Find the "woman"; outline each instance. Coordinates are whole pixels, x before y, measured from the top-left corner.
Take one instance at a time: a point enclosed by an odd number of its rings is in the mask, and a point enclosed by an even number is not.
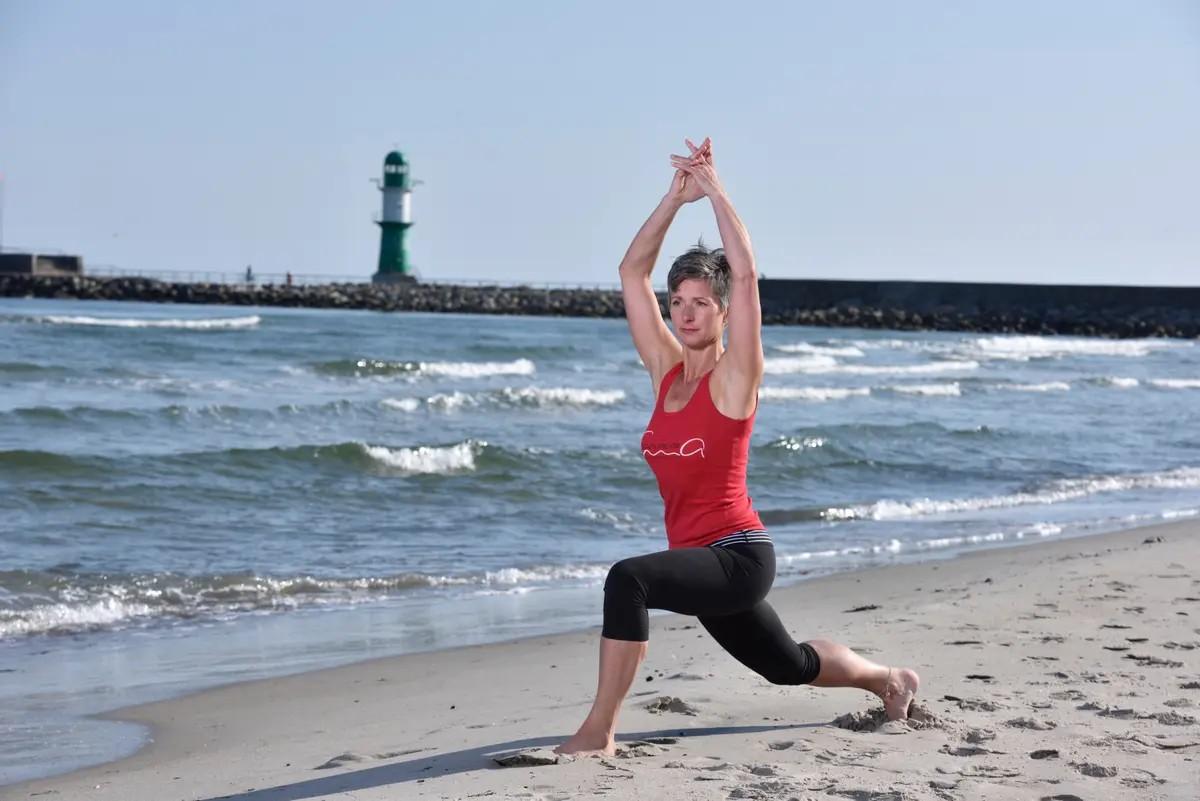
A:
[[[577,733],[555,750],[564,755],[612,755],[618,710],[648,649],[648,607],[697,616],[706,630],[735,658],[773,683],[862,688],[882,698],[888,719],[904,719],[920,682],[915,671],[878,666],[838,643],[822,640],[795,643],[764,599],[775,577],[774,547],[747,495],[745,479],[749,443],[763,369],[760,307],[755,264],[747,232],[720,183],[713,162],[710,139],[698,146],[685,139],[691,156],[670,156],[675,172],[671,188],[636,235],[620,266],[626,314],[634,343],[656,390],[656,405],[642,440],[642,453],[657,478],[666,509],[668,550],[620,561],[611,568],[606,581],[598,689],[593,706]],[[675,260],[668,277],[669,307],[674,337],[663,321],[650,276],[667,229],[681,206],[708,196],[716,216],[724,252],[697,246]],[[728,346],[721,344],[727,327]]]

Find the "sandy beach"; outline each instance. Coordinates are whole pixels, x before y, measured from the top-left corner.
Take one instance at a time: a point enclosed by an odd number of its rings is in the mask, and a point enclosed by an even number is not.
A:
[[[674,615],[653,616],[650,653],[622,712],[618,757],[553,763],[552,747],[572,732],[587,710],[594,689],[598,630],[383,659],[277,679],[237,684],[111,714],[150,726],[153,741],[131,759],[0,790],[5,799],[234,799],[244,801],[299,799],[501,798],[780,799],[1195,799],[1200,781],[1200,576],[1200,522],[1185,521],[1114,533],[973,553],[956,559],[895,566],[817,579],[774,591],[770,597],[797,639],[825,636],[845,642],[880,662],[913,666],[923,677],[922,693],[910,724],[880,724],[881,704],[861,691],[772,686],[734,662],[692,620]],[[516,765],[504,768],[496,761],[517,754]]]

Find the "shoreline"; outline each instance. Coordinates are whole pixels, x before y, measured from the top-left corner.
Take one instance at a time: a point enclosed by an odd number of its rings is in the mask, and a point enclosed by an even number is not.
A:
[[[372,659],[276,678],[237,682],[154,703],[116,710],[96,717],[148,726],[148,743],[125,759],[4,787],[3,797],[26,798],[49,792],[99,798],[204,798],[241,792],[244,799],[306,798],[311,789],[347,798],[385,798],[449,772],[453,778],[439,792],[460,793],[504,786],[505,776],[528,779],[528,768],[513,773],[498,769],[486,758],[493,751],[558,742],[581,720],[594,690],[596,626],[554,635]],[[987,597],[1043,569],[1049,560],[1080,560],[1080,554],[1123,552],[1183,551],[1193,565],[1200,556],[1200,521],[1186,520],[1096,534],[971,551],[949,559],[883,566],[813,578],[771,592],[770,599],[796,637],[831,636],[885,661],[898,650],[879,629],[879,618],[895,607],[920,607],[940,595],[933,610],[952,617],[943,592]],[[627,700],[618,742],[656,722],[684,731],[695,726],[697,716],[648,716],[637,693],[679,692],[699,708],[702,721],[718,702],[689,697],[694,689],[740,694],[796,694],[807,701],[794,707],[807,729],[789,734],[830,731],[829,719],[863,706],[864,694],[854,692],[772,687],[734,662],[681,615],[653,615],[650,654]],[[924,676],[923,699],[940,715],[943,681],[933,664],[915,663]],[[770,737],[770,728],[739,726],[753,718],[739,703],[717,715],[724,727]],[[598,762],[532,769],[539,779],[592,773]],[[535,715],[497,723],[536,688]],[[199,782],[194,792],[159,776],[165,766],[182,781]],[[1181,643],[1200,622],[1199,614],[1171,642]],[[1200,744],[1200,726],[1184,725],[1170,733],[1193,733]],[[1197,677],[1187,649],[1174,654]],[[882,612],[849,613],[847,609],[873,604]],[[269,769],[259,763],[267,754],[283,756]],[[437,753],[464,743],[476,746],[447,755]],[[372,713],[361,717],[352,710],[361,700]],[[461,688],[490,687],[484,698]],[[503,728],[511,735],[508,742],[492,742]],[[948,628],[947,620],[912,634]],[[729,736],[693,734],[728,744]],[[273,786],[277,790],[247,793],[247,787]],[[947,650],[933,643],[912,653]],[[1179,609],[1173,625],[1190,616]],[[547,696],[557,695],[558,704],[544,705]],[[935,579],[954,586],[934,588]],[[408,759],[386,767],[373,764]],[[1183,595],[1200,593],[1192,584]],[[216,766],[236,767],[228,775]],[[706,679],[691,685],[691,674]],[[1185,746],[1188,758],[1200,751]],[[323,721],[339,734],[329,736]],[[1144,544],[1156,536],[1166,542]]]

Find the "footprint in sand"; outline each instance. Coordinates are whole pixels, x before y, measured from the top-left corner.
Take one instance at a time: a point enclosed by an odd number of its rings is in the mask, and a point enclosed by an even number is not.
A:
[[[644,706],[647,711],[656,714],[670,712],[693,716],[698,715],[699,710],[681,699],[677,697],[669,696],[660,696]]]
[[[351,763],[363,762],[369,760],[386,760],[432,750],[432,748],[427,747],[385,752],[367,755],[351,752],[346,752],[330,759],[324,763],[315,767],[314,770],[322,770],[336,768]]]
[[[941,699],[955,703],[964,711],[978,711],[993,712],[1007,707],[1005,705],[989,700],[980,699],[962,698],[950,695],[944,695]]]
[[[503,767],[521,767],[549,765],[572,761],[575,757],[557,754],[548,749],[533,749],[535,750],[522,751],[500,755],[492,758],[494,762]]]
[[[1110,778],[1116,776],[1118,772],[1117,768],[1109,766],[1104,766],[1093,763],[1068,763],[1083,775],[1095,778]]]
[[[975,744],[991,741],[996,739],[996,733],[989,729],[968,729],[964,738],[968,743]]]
[[[1137,662],[1139,665],[1145,667],[1161,667],[1178,668],[1183,666],[1182,662],[1160,658],[1152,655],[1145,655],[1127,654],[1123,657]]]
[[[1014,728],[1017,728],[1040,731],[1047,731],[1056,728],[1057,724],[1052,721],[1037,718],[1027,717],[1022,717],[1006,721],[1004,725]]]
[[[967,757],[979,756],[993,754],[1004,754],[1005,752],[993,750],[977,746],[953,746],[946,744],[939,749],[941,753],[944,753],[952,756]]]

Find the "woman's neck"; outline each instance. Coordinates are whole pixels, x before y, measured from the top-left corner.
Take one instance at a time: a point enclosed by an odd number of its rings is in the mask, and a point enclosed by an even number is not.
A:
[[[697,380],[714,368],[723,353],[723,346],[718,340],[702,349],[691,349],[685,348],[683,354],[683,362],[682,377],[684,381],[689,383]]]

